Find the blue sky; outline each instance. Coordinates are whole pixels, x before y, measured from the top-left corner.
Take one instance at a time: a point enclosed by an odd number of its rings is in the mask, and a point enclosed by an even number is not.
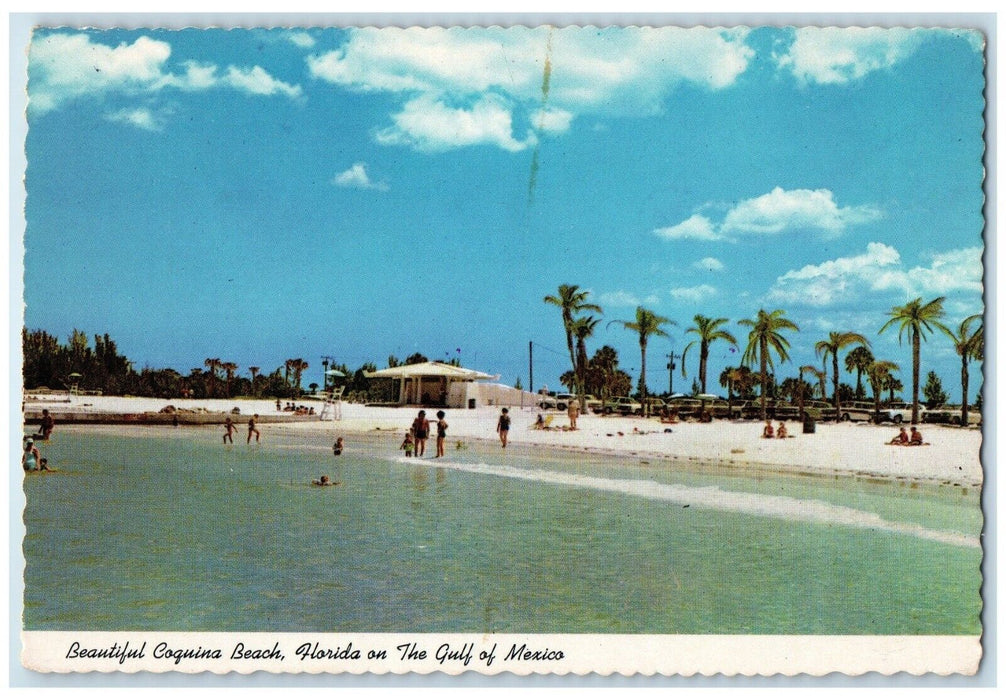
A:
[[[648,382],[652,391],[667,389],[666,354],[683,350],[694,314],[728,318],[738,340],[747,334],[735,321],[781,307],[802,331],[791,335],[793,362],[778,369],[778,377],[793,376],[801,364],[819,364],[812,346],[833,331],[859,331],[872,338],[874,355],[901,363],[903,382],[910,385],[910,352],[892,332],[876,336],[892,306],[945,295],[948,326],[982,310],[983,36],[975,31],[823,28],[464,29],[84,31],[63,28],[36,31],[29,52],[25,290],[25,324],[67,337],[73,328],[111,335],[137,366],[173,367],[185,373],[209,356],[270,370],[295,356],[311,363],[304,382],[320,381],[321,357],[328,354],[352,367],[418,352],[528,383],[528,341],[535,342],[534,384],[555,387],[568,362],[558,310],[541,302],[562,283],[580,285],[605,312],[589,351],[607,343],[619,349],[622,367],[636,376],[640,365],[637,338],[609,321],[631,319],[638,304],[678,322],[649,344]],[[936,335],[923,348],[923,370],[936,369],[957,401],[959,366],[948,339]],[[710,377],[739,362],[739,355],[721,343],[712,347]],[[675,376],[675,388],[690,387],[698,356],[691,354],[688,380]]]

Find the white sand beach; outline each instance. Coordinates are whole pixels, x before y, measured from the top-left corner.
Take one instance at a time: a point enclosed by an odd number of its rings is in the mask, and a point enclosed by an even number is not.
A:
[[[786,471],[858,476],[868,478],[944,483],[977,488],[984,481],[980,455],[982,436],[980,429],[923,424],[920,428],[928,445],[920,447],[895,447],[886,444],[898,431],[890,424],[879,426],[860,423],[818,423],[813,434],[803,434],[801,423],[789,422],[790,439],[761,439],[761,422],[718,420],[708,424],[692,423],[662,424],[655,419],[586,415],[580,416],[577,431],[563,430],[569,423],[564,413],[553,412],[552,430],[535,430],[533,426],[539,411],[510,406],[512,422],[509,436],[510,450],[534,445],[647,459],[684,459],[697,466],[712,465],[734,469]],[[125,398],[106,396],[74,396],[71,404],[26,401],[26,411],[49,407],[57,416],[60,411],[120,413],[156,412],[170,404],[179,409],[203,409],[213,412],[240,409],[239,423],[255,413],[265,417],[278,415],[275,400]],[[352,434],[387,432],[394,451],[419,410],[415,407],[372,407],[344,402],[341,420],[262,424],[264,441],[270,432],[287,434],[304,433],[344,436],[350,443]],[[501,408],[488,406],[474,409],[446,409],[449,441],[478,440],[498,442],[494,428]],[[320,402],[300,402],[320,410]],[[428,417],[435,421],[435,409],[426,409]]]

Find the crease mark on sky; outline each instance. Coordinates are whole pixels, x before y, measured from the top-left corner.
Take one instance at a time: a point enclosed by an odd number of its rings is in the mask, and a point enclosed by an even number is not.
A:
[[[545,115],[550,87],[551,69],[552,35],[553,30],[550,26],[548,31],[542,83],[542,98],[536,131],[536,140],[533,148],[528,191],[528,203],[529,207],[533,205],[537,176],[539,168],[539,157],[541,137],[544,127]]]

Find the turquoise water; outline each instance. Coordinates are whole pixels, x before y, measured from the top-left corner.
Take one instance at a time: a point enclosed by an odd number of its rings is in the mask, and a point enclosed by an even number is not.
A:
[[[730,470],[699,470],[664,461],[500,448],[492,444],[449,447],[444,462],[401,459],[397,435],[351,436],[341,458],[331,455],[331,439],[265,432],[263,445],[222,447],[218,429],[149,429],[121,435],[107,429],[63,428],[43,451],[60,473],[26,476],[24,628],[31,630],[124,630],[223,631],[832,634],[979,634],[981,603],[980,494],[960,488],[765,474],[738,476]],[[325,489],[309,486],[323,472],[340,484]]]

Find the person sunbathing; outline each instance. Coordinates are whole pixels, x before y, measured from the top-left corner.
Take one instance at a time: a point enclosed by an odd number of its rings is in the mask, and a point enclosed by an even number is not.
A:
[[[786,426],[784,422],[780,421],[776,433],[776,438],[787,438],[788,434]]]
[[[924,444],[922,434],[917,430],[916,426],[912,426],[909,441],[909,446],[919,446]]]
[[[893,438],[888,444],[892,445],[896,445],[903,446],[909,444],[909,437],[906,429],[902,426],[898,435]]]
[[[770,420],[766,420],[765,426],[763,430],[762,438],[775,438],[774,430],[772,424]]]

